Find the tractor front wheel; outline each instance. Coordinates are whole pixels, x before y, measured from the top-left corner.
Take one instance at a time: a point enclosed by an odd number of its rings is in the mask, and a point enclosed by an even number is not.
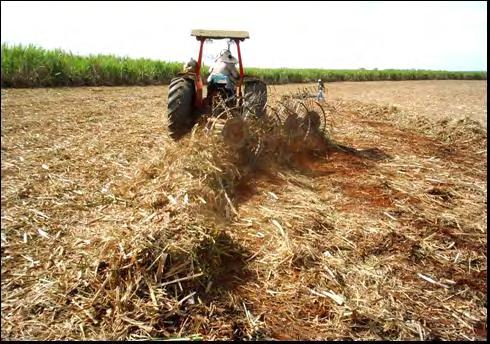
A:
[[[193,81],[182,77],[178,77],[171,80],[168,92],[168,107],[167,109],[168,125],[171,137],[177,139],[190,132],[196,121],[194,114],[194,108],[193,104],[195,97],[195,90]]]

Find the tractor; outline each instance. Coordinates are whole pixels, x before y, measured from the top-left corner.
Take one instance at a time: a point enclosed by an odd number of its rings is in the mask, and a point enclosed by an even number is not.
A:
[[[203,30],[191,30],[191,36],[196,37],[200,44],[197,62],[193,60],[193,65],[187,64],[182,71],[176,77],[171,79],[168,92],[167,112],[170,135],[176,140],[187,134],[204,114],[215,115],[225,111],[215,111],[218,106],[225,109],[228,114],[232,114],[232,118],[240,118],[239,122],[244,118],[251,115],[259,118],[264,116],[267,99],[267,86],[263,81],[245,75],[241,56],[240,43],[249,38],[249,33],[245,31]],[[211,40],[221,40],[228,39],[228,51],[232,42],[236,45],[239,67],[239,79],[236,84],[235,95],[231,101],[226,95],[224,87],[215,87],[211,90],[207,89],[204,96],[204,83],[201,74],[204,42]]]

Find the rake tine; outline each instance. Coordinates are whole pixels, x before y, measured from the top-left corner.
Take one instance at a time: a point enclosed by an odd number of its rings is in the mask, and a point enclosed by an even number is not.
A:
[[[282,122],[278,113],[277,112],[276,108],[273,107],[267,104],[266,103],[267,108],[268,106],[274,114],[276,118],[279,125],[282,125]]]
[[[322,105],[317,101],[314,102],[320,107],[320,108],[322,112],[324,121],[323,122],[323,128],[322,133],[325,133],[327,124],[326,118],[326,114],[324,109]],[[331,131],[333,131],[332,129]]]

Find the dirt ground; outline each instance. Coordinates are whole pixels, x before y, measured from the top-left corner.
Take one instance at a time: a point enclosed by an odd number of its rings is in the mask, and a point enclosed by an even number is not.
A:
[[[97,255],[108,254],[111,233],[125,233],[115,250],[129,257],[124,269],[142,262],[128,254],[132,236],[161,228],[175,211],[159,201],[145,208],[128,196],[112,193],[112,186],[131,179],[155,160],[165,169],[167,156],[179,156],[179,146],[168,139],[165,118],[167,87],[103,87],[2,90],[2,339],[127,339],[177,337],[212,339],[476,340],[487,337],[486,213],[487,171],[486,131],[469,121],[439,121],[445,118],[473,118],[486,126],[486,81],[414,81],[402,82],[327,83],[327,100],[335,110],[331,138],[352,150],[334,150],[322,157],[298,157],[292,165],[278,170],[259,170],[246,174],[230,195],[237,215],[212,242],[221,254],[209,257],[208,245],[201,245],[193,254],[215,268],[214,280],[166,288],[140,277],[127,288],[111,284],[97,271],[113,262]],[[304,85],[271,86],[271,102]],[[152,174],[134,190],[145,198],[159,177]],[[182,266],[163,271],[163,281],[175,279]],[[170,304],[165,300],[174,294],[180,301]],[[158,264],[147,267],[152,274]],[[423,120],[420,116],[430,116],[434,121]]]

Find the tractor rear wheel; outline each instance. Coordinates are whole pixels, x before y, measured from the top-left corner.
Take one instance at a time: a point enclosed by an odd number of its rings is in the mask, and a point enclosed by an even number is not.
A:
[[[168,92],[167,114],[169,131],[172,138],[177,139],[189,132],[195,123],[195,120],[193,104],[195,96],[195,90],[193,81],[182,77],[178,77],[171,80]]]
[[[244,83],[244,103],[243,103],[246,116],[247,115],[252,114],[258,117],[262,117],[266,113],[267,93],[267,86],[264,81],[258,80],[246,80]]]

